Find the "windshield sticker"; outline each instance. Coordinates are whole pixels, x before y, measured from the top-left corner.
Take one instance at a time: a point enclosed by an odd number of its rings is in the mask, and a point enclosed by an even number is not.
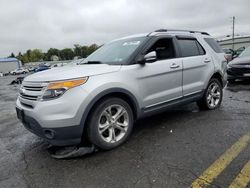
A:
[[[127,42],[123,43],[123,46],[134,45],[139,45],[140,43],[140,41],[129,41],[131,42]]]

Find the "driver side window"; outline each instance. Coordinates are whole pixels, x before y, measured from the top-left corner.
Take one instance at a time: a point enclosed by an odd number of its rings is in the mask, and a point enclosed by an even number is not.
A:
[[[146,53],[146,54],[150,52],[154,51],[156,52],[157,60],[171,59],[176,57],[175,48],[174,50],[173,42],[171,38],[162,38],[164,39],[160,39],[155,42]]]

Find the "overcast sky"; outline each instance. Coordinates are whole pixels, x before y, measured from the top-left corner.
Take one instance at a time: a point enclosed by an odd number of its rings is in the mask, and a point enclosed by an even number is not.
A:
[[[181,1],[173,0],[95,0],[88,1],[80,0],[0,0],[0,57],[8,56],[13,51],[16,55],[20,50],[23,54],[27,49],[32,49],[37,48],[46,51],[49,47],[58,48],[73,47],[74,44],[87,45],[94,43],[101,44],[113,39],[131,34],[148,32],[160,28],[169,28],[186,29],[207,31],[214,36],[219,36],[231,34],[231,16],[236,15],[236,33],[245,34],[250,34],[250,0],[208,0],[204,1],[200,0],[185,0]]]

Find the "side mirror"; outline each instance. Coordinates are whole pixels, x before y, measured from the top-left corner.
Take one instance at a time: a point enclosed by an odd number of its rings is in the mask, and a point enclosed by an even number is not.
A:
[[[157,60],[156,52],[154,51],[148,53],[143,57],[138,60],[138,61],[140,64],[151,63]]]
[[[147,53],[144,57],[144,59],[146,63],[151,62],[153,62],[157,60],[156,52],[154,51]]]

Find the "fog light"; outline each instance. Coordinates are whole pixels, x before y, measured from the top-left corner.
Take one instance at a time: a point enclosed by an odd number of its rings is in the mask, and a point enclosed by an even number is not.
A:
[[[54,131],[47,129],[48,130],[44,130],[44,134],[46,138],[51,139],[52,139],[56,136],[55,135]]]

